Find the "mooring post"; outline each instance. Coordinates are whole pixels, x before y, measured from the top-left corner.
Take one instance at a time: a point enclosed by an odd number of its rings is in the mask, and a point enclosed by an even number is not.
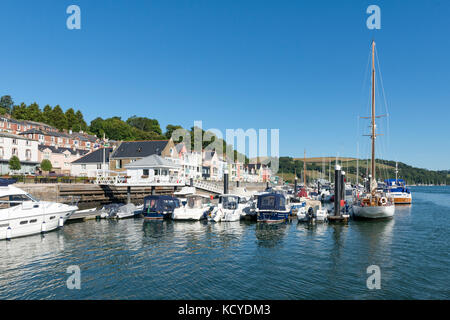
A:
[[[228,194],[228,170],[226,170],[228,169],[224,170],[223,180],[224,186],[224,194]]]
[[[340,200],[341,192],[340,188],[341,176],[341,167],[338,165],[336,165],[335,170],[335,176],[334,195],[334,216],[340,216]]]
[[[240,183],[238,179],[236,182],[236,187],[239,188],[239,185]]]
[[[298,198],[297,197],[297,189],[298,179],[297,175],[295,175],[294,184],[294,199]]]
[[[155,186],[151,186],[151,195],[155,195]]]
[[[193,187],[193,178],[191,177],[190,179],[189,186],[192,187]]]
[[[131,203],[131,186],[127,186],[127,204]]]
[[[345,201],[345,177],[346,173],[345,171],[341,171],[341,195],[340,199]]]

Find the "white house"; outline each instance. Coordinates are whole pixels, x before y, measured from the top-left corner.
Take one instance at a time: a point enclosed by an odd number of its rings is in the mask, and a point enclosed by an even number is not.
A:
[[[4,132],[0,132],[0,174],[10,174],[9,161],[12,156],[16,156],[19,158],[21,165],[21,170],[17,173],[28,173],[26,172],[34,173],[38,164],[38,142],[34,140],[22,136]]]
[[[105,172],[109,171],[109,158],[114,148],[101,148],[89,153],[82,157],[72,162],[71,163],[71,175],[75,176],[96,177],[98,173]]]
[[[181,166],[173,161],[162,157],[158,155],[150,155],[150,156],[131,162],[125,165],[128,178],[127,181],[131,183],[145,184],[146,183],[177,183],[182,184],[185,180],[180,176]]]

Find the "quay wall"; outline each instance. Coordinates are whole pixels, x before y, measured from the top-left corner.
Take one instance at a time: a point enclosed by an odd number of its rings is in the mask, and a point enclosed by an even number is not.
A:
[[[81,209],[98,206],[114,202],[121,202],[125,203],[127,200],[127,186],[100,185],[92,184],[70,184],[66,183],[48,184],[38,184],[16,183],[16,186],[29,193],[36,198],[45,201],[52,201],[66,203],[77,202]],[[136,204],[142,203],[144,197],[151,194],[151,187],[137,187],[131,187],[131,201]],[[265,183],[241,183],[240,186],[244,186],[250,191],[263,191],[266,185]],[[171,194],[175,191],[173,187],[155,187],[155,194]],[[208,191],[197,189],[198,194],[210,195]],[[230,192],[234,189],[236,183],[230,183]],[[217,181],[218,187],[224,184]],[[179,190],[181,186],[176,189]]]

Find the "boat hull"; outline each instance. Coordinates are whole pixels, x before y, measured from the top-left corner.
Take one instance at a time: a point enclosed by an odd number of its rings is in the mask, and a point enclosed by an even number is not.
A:
[[[273,223],[277,223],[286,221],[288,219],[290,211],[259,211],[257,215],[257,222]]]
[[[59,213],[52,213],[43,215],[14,218],[0,221],[0,240],[10,239],[15,238],[38,234],[40,233],[53,231],[59,227],[59,219],[62,215]],[[10,233],[8,236],[8,226],[10,229]],[[45,226],[43,230],[43,224],[45,221]],[[27,221],[26,225],[23,221]]]
[[[381,218],[390,218],[394,216],[395,210],[395,206],[393,205],[381,206],[365,206],[353,205],[353,213],[355,217],[362,218],[370,219]]]

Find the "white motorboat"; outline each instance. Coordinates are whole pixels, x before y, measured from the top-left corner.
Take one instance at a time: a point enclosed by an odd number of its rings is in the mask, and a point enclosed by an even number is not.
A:
[[[39,201],[23,190],[12,185],[12,181],[4,179],[0,179],[0,240],[4,239],[8,239],[51,231],[59,227],[63,226],[65,222],[79,207],[60,203],[45,201]]]
[[[219,203],[213,210],[207,220],[218,222],[223,221],[231,222],[238,221],[248,213],[244,209],[252,204],[246,200],[248,199],[232,194],[227,194],[219,196]]]
[[[327,209],[323,208],[320,201],[316,200],[306,200],[304,206],[297,213],[297,215],[298,221],[303,222],[324,222],[328,221],[328,213]]]
[[[172,220],[197,220],[206,219],[209,212],[211,208],[211,203],[209,197],[201,195],[187,195],[187,203],[183,207],[175,208],[172,214]]]

